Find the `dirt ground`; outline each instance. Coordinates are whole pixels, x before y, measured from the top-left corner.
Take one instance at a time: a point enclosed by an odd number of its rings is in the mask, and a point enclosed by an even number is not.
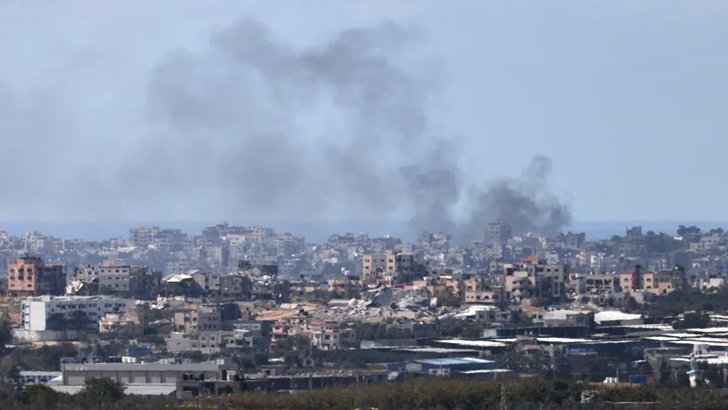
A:
[[[9,315],[11,320],[14,325],[20,325],[20,304],[21,298],[4,297],[0,297],[0,316]]]

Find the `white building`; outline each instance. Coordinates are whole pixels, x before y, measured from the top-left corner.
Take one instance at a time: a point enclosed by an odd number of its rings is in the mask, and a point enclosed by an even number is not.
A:
[[[20,371],[20,375],[21,381],[23,385],[42,384],[47,385],[55,383],[60,384],[62,377],[62,372],[42,371]]]
[[[49,330],[48,321],[52,316],[71,321],[78,319],[79,315],[87,317],[93,325],[88,327],[98,329],[98,321],[107,314],[124,313],[127,309],[135,306],[135,300],[100,296],[41,296],[26,299],[21,302],[21,310],[22,330],[30,332],[40,332]]]

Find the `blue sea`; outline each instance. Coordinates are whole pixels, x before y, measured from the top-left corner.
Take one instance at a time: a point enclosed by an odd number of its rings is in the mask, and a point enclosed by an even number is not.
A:
[[[128,238],[130,228],[148,225],[158,226],[162,228],[178,228],[191,235],[199,234],[203,228],[222,222],[220,221],[6,221],[0,223],[0,230],[15,235],[21,235],[33,230],[62,238],[76,238],[86,240],[101,240],[116,237]],[[331,234],[355,233],[366,232],[371,236],[380,236],[389,235],[400,238],[408,242],[414,241],[418,232],[407,222],[338,222],[254,221],[226,221],[231,224],[245,226],[256,225],[274,228],[279,232],[289,232],[295,235],[304,236],[309,243],[324,243]],[[644,232],[653,231],[674,234],[680,224],[697,226],[705,230],[720,227],[728,227],[728,221],[576,221],[564,231],[585,232],[588,240],[607,239],[614,235],[623,235],[628,227],[642,226]]]

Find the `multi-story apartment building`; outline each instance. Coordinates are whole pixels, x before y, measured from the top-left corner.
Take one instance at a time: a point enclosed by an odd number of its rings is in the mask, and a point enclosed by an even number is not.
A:
[[[108,313],[99,320],[99,333],[113,333],[119,335],[123,335],[127,337],[138,337],[144,335],[144,323],[143,316],[140,309],[137,307],[127,309],[126,313]]]
[[[530,257],[525,259],[522,263],[504,265],[503,281],[505,290],[510,296],[520,300],[535,298],[536,299],[542,299],[561,300],[565,298],[569,275],[568,270],[568,265],[552,264],[547,263],[537,257]]]
[[[219,305],[212,305],[210,306],[202,306],[195,310],[184,312],[176,312],[174,315],[174,324],[176,331],[190,334],[194,334],[202,332],[212,332],[221,330],[222,317],[221,313],[221,309]]]
[[[362,256],[362,275],[365,283],[374,283],[381,279],[397,282],[401,276],[415,272],[416,267],[413,254],[396,253],[388,249],[384,254],[376,255],[371,254]]]
[[[75,281],[79,281],[85,283],[90,283],[95,281],[98,285],[99,293],[117,293],[121,292],[125,293],[129,292],[134,293],[148,291],[154,291],[157,287],[161,278],[161,273],[144,266],[114,265],[108,266],[89,266],[81,268],[76,268],[69,272],[66,279],[69,284]]]
[[[601,291],[611,291],[615,292],[619,291],[619,281],[620,277],[619,275],[604,273],[597,273],[593,274],[580,274],[573,277],[572,282],[578,293],[593,293]]]
[[[217,296],[225,298],[236,298],[246,300],[251,300],[251,279],[245,275],[205,273],[197,271],[191,274],[193,281],[207,294],[213,296]]]
[[[216,353],[250,355],[268,352],[270,345],[270,338],[252,334],[244,330],[217,331],[203,332],[195,334],[189,334],[176,332],[172,332],[165,340],[168,352],[175,352],[198,351],[205,354],[218,354]]]
[[[63,265],[46,265],[42,258],[26,256],[26,257],[16,259],[8,265],[8,285],[7,292],[8,296],[22,297],[46,295],[59,295],[63,294],[65,285],[65,274]]]
[[[155,237],[160,230],[160,228],[156,226],[144,226],[138,228],[130,229],[130,241],[133,245],[138,246],[145,247],[153,243]]]
[[[684,270],[679,269],[657,272],[643,272],[641,265],[636,265],[632,271],[627,273],[621,273],[619,276],[619,286],[625,293],[646,292],[658,295],[664,295],[670,293],[679,287],[687,285],[686,278]]]
[[[57,319],[61,319],[72,325],[81,317],[87,319],[86,324],[89,330],[98,328],[98,321],[107,314],[116,314],[123,313],[135,306],[134,300],[97,296],[90,297],[86,296],[42,296],[25,299],[21,303],[21,328],[28,331],[40,331],[51,330],[52,322]]]
[[[512,238],[512,231],[510,225],[498,221],[489,223],[485,228],[485,245],[499,245],[503,246],[506,245],[508,240]]]

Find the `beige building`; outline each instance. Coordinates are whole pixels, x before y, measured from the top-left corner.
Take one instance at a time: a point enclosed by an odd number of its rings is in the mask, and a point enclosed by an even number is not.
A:
[[[138,337],[144,335],[144,325],[143,316],[138,307],[129,307],[124,314],[114,313],[107,313],[104,317],[99,320],[99,333],[113,333],[130,337]]]
[[[619,291],[620,277],[619,275],[604,273],[600,273],[598,274],[594,274],[578,275],[573,278],[572,282],[579,293],[591,293],[599,291]]]
[[[7,292],[8,296],[19,297],[24,297],[48,295],[63,295],[65,288],[65,274],[63,265],[46,265],[42,258],[25,256],[27,257],[17,258],[8,265],[8,283]]]
[[[530,257],[518,264],[504,264],[503,282],[506,293],[517,300],[534,299],[543,299],[543,298],[560,300],[565,298],[569,275],[568,270],[568,265],[550,264],[535,257]]]
[[[202,332],[213,332],[221,330],[221,312],[219,304],[214,306],[202,306],[195,310],[183,312],[175,312],[174,317],[174,325],[177,332],[183,332],[187,334],[194,334]]]
[[[670,293],[680,286],[685,279],[684,275],[679,270],[656,272],[643,272],[641,266],[637,265],[631,273],[621,273],[619,276],[619,283],[621,290],[627,293],[644,292],[652,293],[658,295],[665,295]]]
[[[488,290],[465,290],[465,303],[470,304],[479,304],[492,305],[507,302],[508,298],[507,294],[503,288],[497,288],[493,288]]]
[[[397,282],[402,274],[412,273],[415,268],[414,256],[412,254],[398,253],[387,249],[384,254],[376,255],[364,255],[362,258],[362,274],[364,283],[374,283],[378,280],[382,279]]]

